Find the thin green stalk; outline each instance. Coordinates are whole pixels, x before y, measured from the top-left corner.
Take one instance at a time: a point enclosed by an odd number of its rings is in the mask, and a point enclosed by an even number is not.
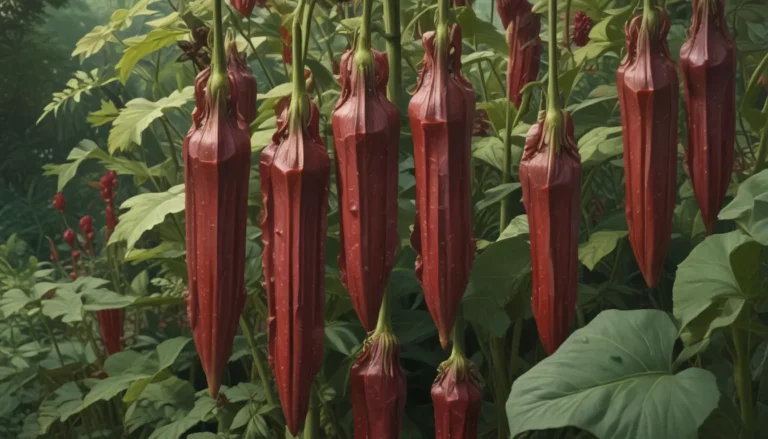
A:
[[[387,33],[386,46],[389,62],[389,79],[387,89],[387,95],[390,101],[402,110],[401,99],[402,66],[401,47],[400,10],[400,0],[383,0],[384,14],[384,22],[385,32]]]
[[[264,73],[270,88],[275,88],[275,82],[270,73],[261,55],[252,42],[250,37],[251,19],[248,20],[248,36],[244,31],[241,26],[238,20],[235,17],[232,21],[236,30],[237,30],[246,41],[251,48],[256,57],[259,64],[261,68]],[[231,8],[227,6],[231,13]]]
[[[489,348],[491,355],[492,376],[494,392],[494,399],[497,415],[497,430],[499,439],[505,439],[509,437],[508,428],[508,424],[506,414],[505,403],[510,391],[510,387],[506,372],[507,368],[505,361],[505,338],[500,338],[490,335]]]
[[[374,332],[374,336],[383,333],[387,333],[391,332],[391,318],[389,302],[389,292],[385,291],[380,309],[376,328]]]
[[[56,340],[55,336],[47,322],[41,313],[39,313],[40,318],[50,338],[62,367],[66,365],[64,361],[63,356]]]
[[[732,332],[734,347],[734,376],[739,400],[739,404],[743,426],[741,439],[752,439],[754,436],[753,429],[752,386],[751,370],[749,350],[748,332],[742,329],[733,327]]]
[[[302,50],[303,56],[302,61],[305,61],[309,51],[309,44],[311,32],[310,31],[313,12],[316,2],[315,0],[309,0],[308,8],[306,12],[303,16],[303,29],[305,33],[302,43]]]
[[[320,424],[319,419],[319,400],[315,392],[310,392],[310,407],[307,416],[304,428],[304,439],[316,439],[320,438],[319,431]]]
[[[768,102],[767,100],[762,111],[766,118],[766,123],[762,130],[760,139],[755,160],[755,166],[754,173],[758,173],[766,168],[766,160],[768,157]]]
[[[222,0],[214,0],[213,17],[213,46],[212,55],[211,74],[208,85],[209,92],[214,99],[222,99],[227,96],[229,87],[228,80],[226,62],[226,55],[224,45],[224,38],[222,16]]]
[[[643,18],[642,25],[647,31],[651,32],[655,31],[657,22],[657,13],[655,7],[655,0],[643,0]]]
[[[263,361],[261,353],[257,346],[253,335],[247,322],[242,315],[240,318],[240,326],[248,342],[253,357],[254,365],[257,370],[258,375],[265,392],[268,403],[272,406],[277,406],[279,405],[273,393]]]
[[[464,321],[460,311],[455,321],[452,336],[453,345],[452,350],[452,354],[451,356],[460,354],[463,356],[465,351],[464,328]]]
[[[520,107],[516,112],[513,121],[511,116],[512,108],[511,100],[507,100],[505,144],[503,152],[503,160],[502,183],[510,183],[512,180],[512,159],[511,155],[512,135],[512,131],[518,124],[523,113],[525,113],[529,105],[531,95],[530,91],[524,91]],[[501,200],[499,233],[503,233],[504,230],[508,225],[511,219],[512,194],[509,194]]]
[[[306,85],[304,79],[304,62],[302,46],[303,42],[303,33],[300,18],[304,16],[306,0],[299,0],[295,13],[292,29],[293,38],[292,45],[292,55],[293,59],[292,70],[292,75],[293,87],[290,106],[289,121],[289,129],[294,132],[301,131],[308,116]],[[309,24],[307,24],[307,32],[309,32]]]
[[[169,148],[169,154],[174,166],[175,171],[178,173],[181,169],[178,159],[176,155],[176,150],[166,118],[161,118],[160,120],[166,134],[168,140]],[[176,175],[173,179],[175,180]]]
[[[511,352],[511,357],[509,363],[509,374],[508,376],[509,382],[513,382],[516,373],[519,368],[519,364],[520,357],[519,353],[524,319],[519,316],[517,320],[514,324]]]

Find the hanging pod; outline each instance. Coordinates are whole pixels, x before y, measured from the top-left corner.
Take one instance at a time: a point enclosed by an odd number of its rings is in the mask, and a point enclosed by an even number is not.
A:
[[[507,68],[507,97],[519,108],[522,101],[521,91],[526,84],[537,79],[539,71],[542,52],[542,46],[539,34],[541,30],[541,23],[538,15],[533,13],[531,4],[526,0],[498,0],[497,9],[503,26],[506,30],[506,37],[508,45],[509,57]]]
[[[695,194],[707,232],[711,234],[730,182],[734,160],[735,124],[736,119],[735,94],[736,72],[736,45],[725,24],[725,0],[693,0],[693,17],[688,39],[682,47],[680,64],[684,83],[684,91],[687,114],[688,144],[685,158]]]
[[[422,38],[425,51],[424,64],[419,76],[416,91],[410,102],[408,110],[414,145],[414,158],[416,185],[416,220],[410,242],[417,253],[416,274],[423,288],[427,306],[437,327],[443,349],[447,348],[460,303],[468,282],[476,248],[472,228],[471,201],[471,138],[475,107],[474,94],[470,83],[461,75],[461,31],[458,24],[448,28],[445,45],[441,51],[434,31],[425,33]]]
[[[677,188],[678,77],[675,65],[670,56],[667,41],[670,23],[668,16],[663,9],[655,8],[632,19],[625,27],[627,53],[617,70],[617,84],[622,124],[626,193],[626,214],[630,241],[638,264],[648,286],[655,287],[659,282],[665,257],[670,243]]]
[[[338,204],[339,208],[341,250],[339,254],[339,264],[342,282],[348,290],[358,316],[367,331],[372,331],[376,325],[379,311],[394,261],[395,253],[400,245],[397,227],[398,207],[398,155],[400,128],[399,110],[386,98],[388,67],[386,54],[375,51],[367,52],[373,56],[373,61],[358,66],[355,60],[356,49],[350,49],[341,58],[341,78],[342,92],[332,117],[336,163]]]

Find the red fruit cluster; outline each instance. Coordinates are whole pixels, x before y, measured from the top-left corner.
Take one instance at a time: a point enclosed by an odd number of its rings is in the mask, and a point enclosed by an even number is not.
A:
[[[232,7],[242,14],[245,17],[251,17],[254,7],[257,6],[264,9],[267,5],[267,0],[231,0]]]
[[[118,222],[118,220],[114,210],[115,187],[117,186],[117,176],[115,171],[108,171],[100,180],[101,193],[100,191],[101,198],[106,202],[105,213],[107,227],[106,236],[107,243]]]
[[[594,24],[592,19],[583,11],[578,11],[574,18],[574,24],[573,41],[576,46],[583,47],[589,42],[589,35]]]
[[[76,245],[76,235],[73,229],[69,228],[64,231],[63,237],[64,241],[74,250]]]
[[[54,197],[52,204],[55,209],[63,213],[66,207],[66,201],[64,196],[63,193],[59,192]]]

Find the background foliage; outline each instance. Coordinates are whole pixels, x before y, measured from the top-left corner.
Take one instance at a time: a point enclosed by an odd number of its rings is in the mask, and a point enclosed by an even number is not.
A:
[[[189,49],[193,30],[210,22],[210,0],[46,0],[0,4],[0,172],[0,402],[0,437],[215,437],[286,437],[269,372],[258,366],[265,347],[265,299],[261,281],[258,173],[252,173],[247,253],[248,304],[225,378],[227,403],[220,407],[206,394],[204,377],[186,326],[183,174],[180,164],[181,141],[190,123],[193,80],[208,48]],[[507,46],[492,1],[484,0],[453,10],[464,35],[463,72],[474,84],[479,110],[473,140],[473,205],[479,252],[463,304],[469,354],[482,375],[484,396],[480,437],[572,437],[735,438],[748,418],[754,431],[768,431],[768,381],[765,319],[768,171],[756,172],[755,165],[768,140],[764,58],[768,50],[768,13],[762,0],[727,1],[727,20],[739,47],[737,157],[728,204],[721,213],[715,236],[707,237],[681,160],[673,237],[660,287],[646,289],[629,247],[624,210],[622,143],[614,73],[624,51],[623,25],[637,3],[625,0],[572,0],[570,13],[583,10],[596,22],[586,46],[562,48],[559,83],[574,121],[583,167],[579,305],[576,331],[556,354],[546,360],[530,312],[530,269],[527,220],[521,203],[515,203],[512,224],[499,232],[498,202],[507,195],[520,200],[519,183],[501,185],[502,153],[506,127],[504,88]],[[404,122],[401,142],[399,227],[403,244],[391,280],[394,330],[403,345],[402,364],[409,382],[404,438],[430,437],[433,424],[429,390],[438,365],[445,358],[413,272],[415,255],[407,242],[414,219],[412,139]],[[352,438],[347,374],[365,336],[338,276],[338,218],[332,193],[326,274],[327,293],[325,361],[315,385],[324,433],[329,438]],[[247,20],[232,12],[224,17],[259,82],[259,114],[251,129],[254,155],[266,145],[275,129],[274,105],[290,91],[280,28],[292,20],[292,1],[276,0]],[[317,0],[307,60],[326,144],[331,148],[330,115],[340,93],[334,70],[358,26],[356,4]],[[419,35],[432,27],[433,6],[429,0],[401,0],[403,88],[413,91],[423,52]],[[71,282],[69,249],[60,238],[64,228],[86,213],[96,218],[96,255],[87,258],[87,275]],[[125,351],[105,359],[94,312],[116,308],[126,309]],[[117,171],[120,223],[107,246],[98,179],[107,170]],[[670,49],[676,61],[690,21],[690,2],[667,0],[671,18]],[[520,160],[525,132],[537,115],[534,107],[512,131],[514,164]],[[66,215],[58,215],[49,202],[58,190],[67,197]],[[737,382],[746,382],[751,394],[747,404],[736,397]],[[53,238],[61,263],[50,261],[47,237]],[[688,142],[681,116],[679,154]],[[375,3],[374,20],[380,31],[381,3]],[[533,11],[546,13],[546,1],[538,1]],[[385,39],[378,33],[373,44],[382,51]],[[409,96],[403,91],[399,104],[404,110]]]

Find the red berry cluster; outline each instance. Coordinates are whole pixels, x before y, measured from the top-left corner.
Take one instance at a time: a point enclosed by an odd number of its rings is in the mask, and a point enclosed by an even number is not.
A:
[[[593,26],[593,20],[583,11],[578,11],[574,18],[574,26],[573,41],[576,46],[583,47],[589,42],[589,35]]]
[[[113,171],[109,171],[100,179],[101,193],[101,198],[106,202],[105,214],[107,226],[106,239],[108,241],[118,222],[114,209],[115,188],[117,185],[117,174]]]
[[[66,201],[64,196],[62,192],[59,192],[54,196],[52,204],[55,209],[63,213],[66,207]]]
[[[88,241],[91,241],[94,235],[93,228],[93,219],[90,215],[86,215],[80,218],[79,225],[80,229],[85,236],[86,236]]]

